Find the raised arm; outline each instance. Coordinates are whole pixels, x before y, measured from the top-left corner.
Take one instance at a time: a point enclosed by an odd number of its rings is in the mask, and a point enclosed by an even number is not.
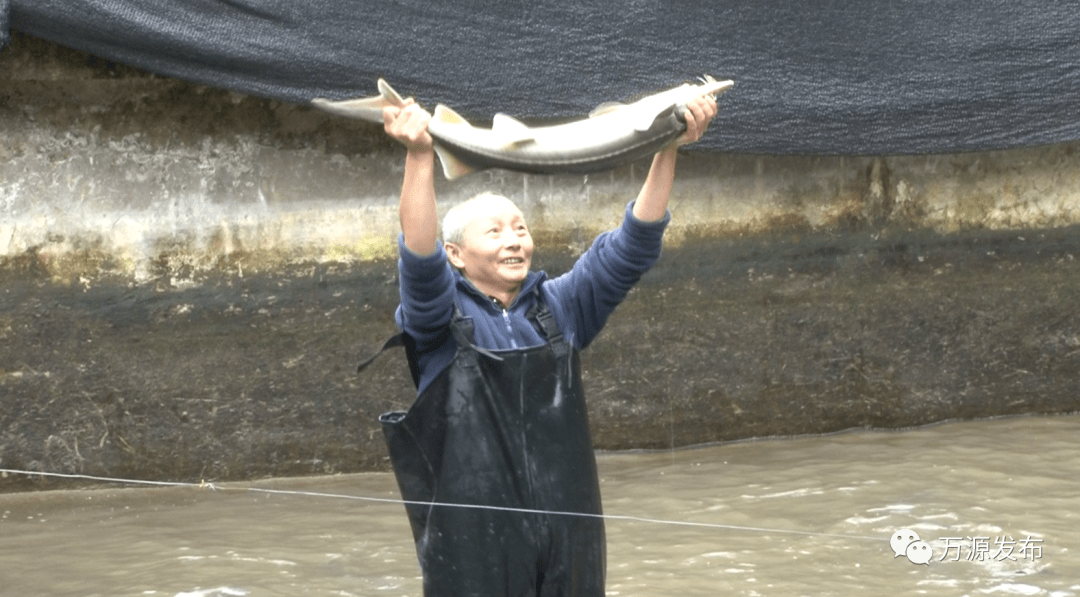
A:
[[[637,281],[659,259],[666,222],[668,200],[672,189],[678,145],[699,140],[717,111],[715,100],[710,96],[704,96],[689,103],[686,117],[688,126],[686,134],[655,155],[646,182],[620,228],[609,233],[601,234],[570,271],[547,283],[544,288],[551,298],[549,304],[565,333],[572,333],[571,339],[580,349],[589,344],[606,322],[608,317]]]
[[[437,250],[438,220],[434,187],[434,152],[431,137],[427,129],[431,115],[409,98],[403,107],[388,107],[383,110],[384,130],[407,148],[404,177],[400,199],[399,214],[406,248],[420,256],[432,255]]]
[[[714,98],[708,94],[688,102],[686,115],[687,131],[678,139],[655,155],[647,178],[634,205],[633,214],[640,220],[647,222],[659,221],[666,213],[673,184],[677,151],[680,145],[696,142],[702,137],[710,122],[717,112],[717,106]]]
[[[415,343],[417,363],[421,371],[429,369],[441,370],[452,356],[433,350],[447,341],[443,332],[453,313],[453,278],[445,256],[437,242],[438,227],[434,181],[434,153],[431,136],[427,132],[430,115],[409,98],[401,107],[390,107],[383,110],[384,128],[389,135],[405,145],[407,152],[399,209],[402,231],[402,248],[399,261],[399,276],[401,303],[395,315],[397,324]]]

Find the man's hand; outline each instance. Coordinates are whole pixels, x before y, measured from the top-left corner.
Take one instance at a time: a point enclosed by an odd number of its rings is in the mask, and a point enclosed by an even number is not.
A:
[[[684,115],[688,129],[677,141],[678,145],[690,144],[698,141],[704,135],[711,120],[717,115],[718,109],[715,98],[710,95],[703,95],[695,98],[687,103],[687,109]]]
[[[428,125],[431,119],[431,114],[415,103],[414,98],[408,98],[402,107],[386,107],[383,111],[384,129],[386,133],[404,145],[410,153],[427,153],[433,150],[433,141],[428,131]]]

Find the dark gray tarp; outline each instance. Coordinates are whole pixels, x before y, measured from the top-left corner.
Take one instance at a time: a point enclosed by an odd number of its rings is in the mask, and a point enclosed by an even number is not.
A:
[[[0,0],[0,35],[7,36],[8,27],[105,58],[174,77],[296,103],[319,97],[337,99],[374,94],[377,76],[430,107],[441,101],[481,123],[500,110],[527,119],[580,117],[602,101],[631,99],[707,74],[737,81],[723,99],[719,124],[701,145],[714,150],[769,153],[868,154],[954,152],[1034,145],[1080,139],[1080,4],[1072,0],[755,0],[597,0],[583,3],[564,0],[370,0]]]
[[[10,39],[9,20],[9,0],[0,0],[0,50],[8,44]]]

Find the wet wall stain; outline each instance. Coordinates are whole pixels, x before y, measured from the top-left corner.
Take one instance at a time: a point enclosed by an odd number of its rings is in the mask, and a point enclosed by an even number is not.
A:
[[[582,358],[594,440],[599,449],[667,448],[756,437],[825,433],[856,427],[903,428],[944,420],[1032,413],[1062,413],[1080,410],[1080,308],[1073,299],[1080,290],[1080,228],[1024,232],[975,231],[948,235],[914,231],[877,239],[857,234],[770,235],[689,241],[669,251],[637,287]],[[27,276],[7,280],[0,292],[0,391],[7,397],[0,418],[0,466],[19,469],[182,481],[217,480],[386,470],[386,453],[375,417],[384,411],[407,408],[414,393],[402,354],[388,353],[360,376],[353,369],[395,331],[391,315],[398,302],[394,262],[369,264],[298,264],[286,270],[239,275],[223,273],[189,289],[104,284],[88,289]],[[537,265],[555,275],[570,266],[575,254],[544,250]],[[0,478],[3,489],[55,486],[55,482]]]
[[[608,450],[635,446],[659,449],[756,437],[827,433],[852,428],[906,428],[939,421],[1032,413],[1062,413],[1080,410],[1080,309],[1070,297],[1076,296],[1080,229],[1073,227],[1043,231],[955,233],[907,232],[883,240],[860,234],[703,241],[668,253],[633,299],[620,309],[619,339],[608,333],[584,358],[599,427],[598,445]]]
[[[0,466],[60,472],[84,472],[138,479],[233,479],[280,475],[324,474],[380,468],[381,438],[372,424],[378,413],[409,398],[409,382],[406,370],[385,369],[379,380],[388,391],[374,394],[354,372],[356,363],[378,339],[392,333],[397,290],[393,263],[358,268],[328,264],[305,264],[269,274],[223,275],[188,290],[106,283],[89,289],[30,278],[5,283],[0,293],[0,337],[6,346],[0,364],[0,391],[7,397],[0,418]]]

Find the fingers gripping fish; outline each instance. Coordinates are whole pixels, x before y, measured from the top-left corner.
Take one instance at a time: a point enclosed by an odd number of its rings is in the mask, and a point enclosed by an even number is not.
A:
[[[447,179],[452,180],[474,171],[497,168],[537,174],[588,173],[610,169],[627,162],[649,156],[677,138],[687,129],[684,117],[687,101],[702,95],[717,96],[734,85],[731,80],[719,81],[707,76],[698,84],[687,84],[646,97],[630,104],[609,103],[601,105],[586,118],[558,125],[531,127],[505,114],[495,114],[491,129],[475,127],[459,114],[441,104],[436,107],[428,128]],[[404,105],[404,99],[381,78],[378,82],[379,96],[341,101],[314,98],[312,105],[334,114],[382,124],[383,107]]]

